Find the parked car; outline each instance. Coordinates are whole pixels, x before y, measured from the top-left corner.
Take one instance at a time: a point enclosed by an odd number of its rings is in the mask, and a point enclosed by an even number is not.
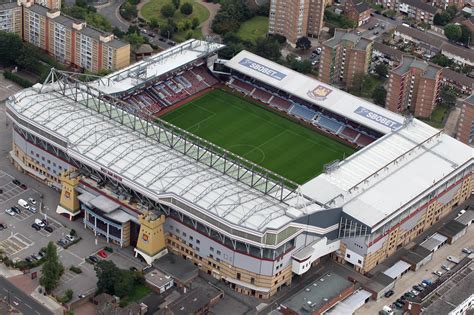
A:
[[[408,298],[412,298],[416,296],[414,294],[410,292],[406,292],[405,294],[404,292],[404,296]]]
[[[100,261],[96,256],[92,255],[88,257],[89,260],[94,263],[98,263]]]
[[[441,268],[447,271],[450,271],[451,270],[449,266],[445,265],[442,265]]]
[[[28,203],[32,205],[36,205],[37,203],[38,202],[34,199],[30,197],[29,199],[28,197]]]
[[[17,214],[21,214],[21,212],[20,208],[19,208],[15,206],[11,207],[11,210],[15,212]]]
[[[97,255],[103,258],[107,258],[108,255],[106,254],[104,250],[99,250],[97,253]]]
[[[442,276],[443,274],[443,272],[438,270],[437,271],[433,271],[433,275],[434,274],[438,276]]]
[[[38,224],[34,223],[30,226],[33,226],[31,227],[38,231],[42,229],[41,228]]]
[[[35,219],[34,222],[35,223],[42,228],[44,228],[46,225],[43,221],[39,219]]]
[[[421,282],[427,285],[431,285],[432,283],[432,281],[426,279]]]
[[[65,236],[65,240],[66,239],[70,242],[74,242],[76,239],[76,237],[68,234],[68,235]]]
[[[401,299],[397,299],[396,302],[401,304],[403,305],[406,303]]]
[[[132,271],[136,272],[137,270],[137,268],[133,266],[132,266],[128,269],[131,271]]]
[[[24,184],[20,184],[19,187],[25,190],[27,189],[27,186]]]
[[[415,296],[416,296],[421,292],[419,292],[416,290],[410,290],[411,293]]]
[[[12,182],[14,184],[18,186],[22,185],[20,184],[22,183],[18,180],[17,179],[13,179]]]
[[[412,288],[417,291],[420,292],[421,292],[425,289],[417,285],[414,285]]]
[[[28,210],[33,213],[37,213],[37,208],[33,206],[29,206]]]
[[[0,223],[0,231],[6,229],[7,229],[7,225],[3,223]]]
[[[50,233],[52,233],[54,229],[50,226],[46,226],[45,225],[44,230]]]
[[[387,291],[384,295],[387,299],[388,298],[391,297],[394,293],[394,291],[392,290]]]
[[[62,246],[60,247],[65,247],[68,243],[63,240],[65,239],[61,239],[57,241],[57,245]]]
[[[448,255],[447,260],[453,263],[458,264],[460,261],[461,260],[454,256],[449,256]]]
[[[15,216],[16,214],[16,212],[11,209],[13,208],[9,208],[4,211],[11,216]]]
[[[468,254],[468,255],[472,253],[472,252],[473,251],[468,248],[463,248],[462,251],[464,253]]]
[[[394,303],[394,304],[396,308],[401,309],[403,308],[403,305],[401,303],[397,302]]]

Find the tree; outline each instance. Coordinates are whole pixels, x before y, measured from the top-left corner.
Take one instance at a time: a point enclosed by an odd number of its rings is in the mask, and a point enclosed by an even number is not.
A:
[[[14,63],[21,48],[22,48],[23,44],[20,37],[13,33],[7,33],[3,31],[0,31],[0,63],[7,65]]]
[[[135,279],[134,275],[130,272],[129,271],[121,270],[120,273],[119,277],[115,280],[114,287],[114,294],[120,297],[123,297],[129,295],[132,291],[134,287]]]
[[[461,28],[459,25],[453,24],[449,24],[445,26],[444,31],[445,36],[450,40],[455,41],[459,41],[460,37],[461,39],[462,32]]]
[[[384,106],[385,104],[387,93],[387,92],[383,86],[381,85],[380,85],[373,91],[372,96],[372,98],[375,104],[378,104]]]
[[[137,50],[141,45],[145,43],[145,38],[139,34],[137,33],[133,33],[126,35],[125,39],[129,42],[132,48],[132,50]]]
[[[172,4],[174,5],[175,9],[178,9],[180,6],[180,0],[172,0]]]
[[[115,294],[115,283],[117,275],[120,273],[120,269],[112,261],[102,260],[97,263],[95,268],[97,279],[97,285],[98,293],[102,293]]]
[[[453,63],[453,61],[449,58],[444,55],[440,54],[437,54],[431,58],[431,62],[432,62],[439,65],[443,67],[448,67],[452,65]]]
[[[301,49],[306,50],[311,48],[311,41],[307,38],[309,37],[304,36],[299,38],[298,38],[296,42],[296,48],[297,48]]]
[[[160,11],[161,13],[164,17],[169,18],[173,17],[176,9],[170,4],[165,4],[161,9]]]
[[[257,38],[255,45],[254,52],[258,55],[271,60],[276,61],[281,57],[280,46],[276,41],[271,38]]]
[[[187,16],[191,14],[192,14],[193,10],[193,8],[192,4],[191,4],[187,2],[183,4],[180,9],[181,13]]]
[[[472,41],[472,33],[468,27],[466,25],[462,24],[461,27],[461,36],[460,41],[464,44],[469,47]]]
[[[199,24],[199,19],[196,17],[195,16],[192,20],[192,29],[195,29],[199,26],[200,22]]]
[[[445,86],[440,90],[439,101],[439,105],[441,105],[449,107],[454,107],[456,103],[457,99],[456,93],[452,88]]]
[[[386,78],[388,74],[388,70],[387,66],[383,63],[381,63],[376,65],[374,71],[378,74],[380,78]]]
[[[46,292],[50,292],[57,287],[60,278],[64,271],[64,267],[59,260],[56,247],[53,242],[49,242],[46,248],[45,257],[45,262],[42,267],[42,274],[39,280],[40,285],[41,285],[45,288]]]
[[[149,23],[149,24],[151,28],[155,29],[160,27],[159,22],[159,20],[155,17],[151,17]]]
[[[136,5],[134,5],[127,1],[122,5],[121,10],[120,9],[121,14],[125,19],[130,20],[136,17],[137,17],[138,11]]]
[[[175,31],[175,27],[173,25],[167,24],[160,28],[160,35],[169,39],[172,37]]]

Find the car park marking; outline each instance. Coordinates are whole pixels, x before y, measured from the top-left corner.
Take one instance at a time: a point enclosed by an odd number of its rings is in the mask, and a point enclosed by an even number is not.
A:
[[[9,256],[14,255],[33,244],[31,242],[29,243],[23,239],[20,238],[24,238],[28,241],[28,239],[20,234],[16,234],[0,242],[0,249],[1,247],[7,256]]]
[[[61,282],[66,283],[71,281],[77,277],[79,275],[69,270],[65,270],[65,271],[61,277]]]

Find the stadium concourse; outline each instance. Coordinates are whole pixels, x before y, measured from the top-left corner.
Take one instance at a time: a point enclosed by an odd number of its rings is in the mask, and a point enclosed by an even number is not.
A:
[[[223,281],[240,293],[265,298],[272,296],[284,285],[290,285],[293,275],[303,275],[327,254],[363,273],[370,270],[469,197],[473,187],[473,149],[418,120],[401,116],[245,51],[228,61],[218,59],[216,54],[222,45],[196,40],[190,40],[127,68],[91,82],[78,81],[73,74],[52,70],[47,81],[19,92],[7,100],[7,115],[13,124],[13,147],[10,155],[16,167],[45,183],[62,188],[61,201],[57,211],[73,218],[81,217],[85,227],[122,246],[134,246],[137,254],[150,261],[168,250],[192,261],[204,271]],[[266,115],[286,115],[321,133],[360,149],[344,159],[326,164],[323,172],[301,185],[155,116],[159,113],[184,104],[214,89],[232,89],[241,93],[248,102],[266,109]],[[290,143],[284,150],[292,151]],[[293,163],[299,163],[297,155]]]

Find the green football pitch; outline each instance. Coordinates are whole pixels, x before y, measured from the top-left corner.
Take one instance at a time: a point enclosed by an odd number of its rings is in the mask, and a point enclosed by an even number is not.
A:
[[[257,164],[300,184],[305,182],[322,172],[324,164],[351,155],[355,150],[348,146],[330,138],[252,103],[240,97],[222,90],[215,90],[166,114],[161,118],[171,123]]]

